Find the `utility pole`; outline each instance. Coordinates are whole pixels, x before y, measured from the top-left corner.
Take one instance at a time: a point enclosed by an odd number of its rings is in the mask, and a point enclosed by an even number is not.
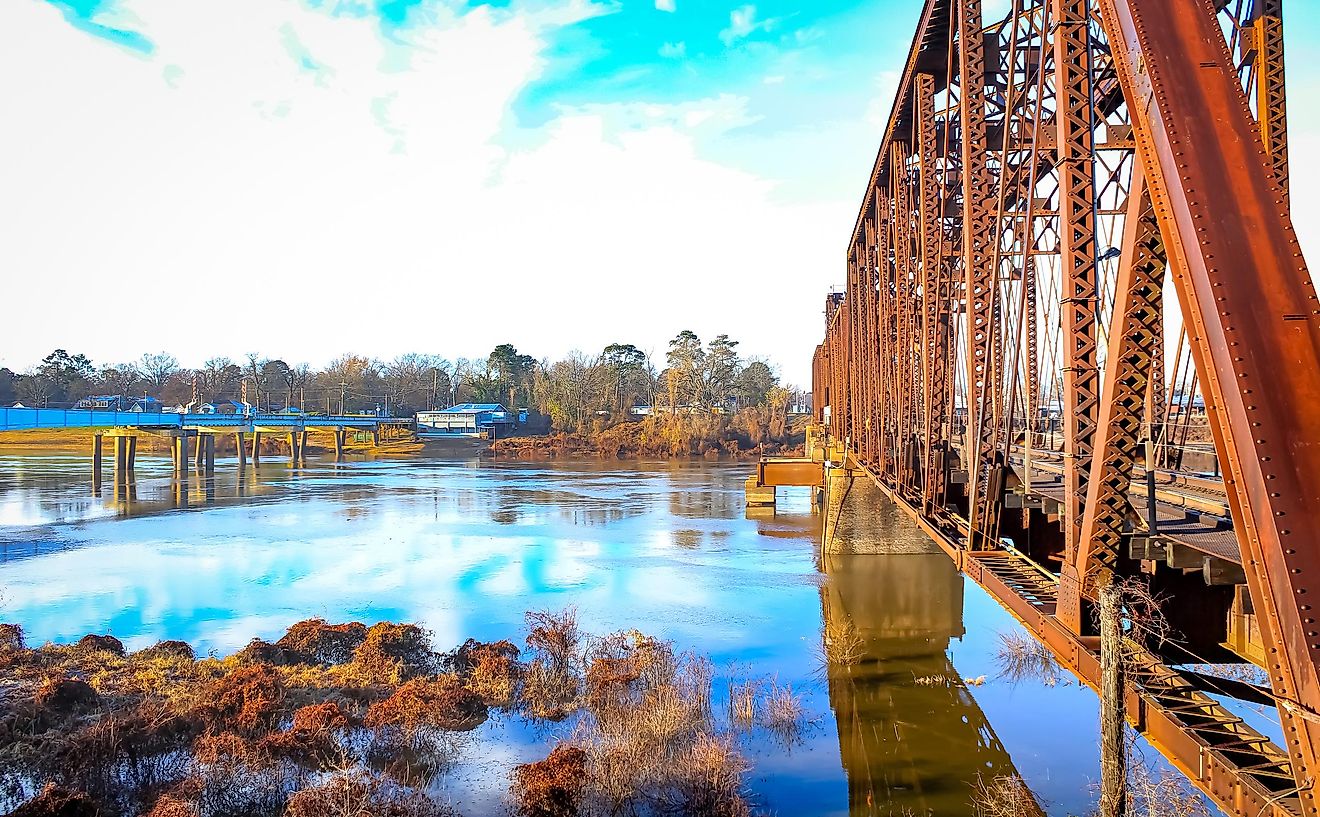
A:
[[[339,414],[342,416],[345,412],[345,405],[346,383],[342,379],[340,383],[341,391],[341,396],[339,408]]]

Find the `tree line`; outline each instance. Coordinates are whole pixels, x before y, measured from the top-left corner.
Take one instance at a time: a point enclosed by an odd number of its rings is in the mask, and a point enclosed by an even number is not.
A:
[[[660,364],[634,344],[612,343],[595,355],[573,352],[559,360],[537,359],[508,344],[497,345],[485,359],[449,358],[434,354],[408,353],[386,361],[348,354],[319,369],[252,352],[239,362],[224,356],[211,358],[196,368],[186,368],[169,352],[145,353],[137,361],[97,366],[87,356],[57,349],[23,374],[0,368],[0,405],[68,407],[89,396],[153,397],[166,408],[231,400],[250,404],[265,412],[292,408],[310,412],[341,413],[386,412],[399,416],[466,403],[501,403],[512,410],[526,408],[549,416],[556,429],[579,429],[597,416],[625,417],[639,406],[681,411],[726,411],[773,402],[787,404],[792,396],[765,360],[740,358],[737,342],[722,334],[706,343],[686,329],[671,340]]]

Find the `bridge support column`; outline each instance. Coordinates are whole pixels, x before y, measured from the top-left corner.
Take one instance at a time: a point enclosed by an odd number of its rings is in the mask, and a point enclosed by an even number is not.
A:
[[[309,433],[305,428],[299,434],[298,454],[300,461],[305,461],[305,450],[307,445]]]
[[[186,434],[181,434],[171,437],[172,455],[175,473],[183,479],[186,480],[189,464],[188,441]]]
[[[378,424],[377,426],[373,427],[372,433],[373,441],[373,446],[379,446],[381,442],[381,436],[379,426]]]
[[[288,436],[289,439],[291,463],[295,465],[299,462],[299,453],[298,446],[299,436],[297,432],[290,432]]]
[[[247,455],[245,447],[245,435],[242,431],[234,434],[236,450],[239,463],[240,471],[246,468],[246,461]]]
[[[346,431],[341,427],[335,429],[334,434],[335,456],[336,461],[342,460],[346,439]]]
[[[204,468],[205,452],[205,437],[209,436],[199,432],[196,436],[194,456],[195,466],[199,474],[203,472]]]
[[[92,490],[94,496],[99,496],[101,492],[102,466],[103,435],[94,433],[92,445]]]
[[[114,438],[114,451],[115,455],[114,472],[113,478],[116,485],[127,481],[128,467],[128,457],[127,440],[124,436],[116,435]]]
[[[127,439],[127,476],[132,479],[135,467],[136,453],[136,448],[137,436],[129,436]]]
[[[261,431],[253,431],[251,458],[254,468],[259,467],[260,459]]]
[[[213,476],[215,469],[215,455],[216,451],[215,438],[215,434],[204,434],[205,442],[205,457],[204,472],[208,477]]]

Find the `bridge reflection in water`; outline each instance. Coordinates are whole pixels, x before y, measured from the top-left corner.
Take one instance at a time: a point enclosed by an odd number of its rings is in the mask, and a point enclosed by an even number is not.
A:
[[[900,553],[869,553],[822,554],[821,569],[829,578],[820,591],[826,637],[837,636],[850,622],[860,642],[860,660],[850,666],[831,660],[828,669],[829,698],[836,719],[842,759],[848,782],[851,815],[972,815],[971,797],[976,779],[1016,774],[1011,759],[948,657],[949,640],[963,636],[963,578],[943,552],[913,552],[925,537],[911,525],[897,524],[889,531]]]

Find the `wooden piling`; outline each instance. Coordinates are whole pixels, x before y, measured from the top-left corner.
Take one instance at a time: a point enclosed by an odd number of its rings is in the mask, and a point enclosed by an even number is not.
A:
[[[94,433],[92,447],[92,475],[93,481],[92,486],[93,494],[99,497],[101,490],[102,468],[103,442],[103,435]]]
[[[1124,737],[1125,712],[1122,658],[1122,602],[1120,589],[1110,582],[1102,587],[1099,592],[1101,668],[1101,778],[1100,817],[1125,817],[1127,803],[1127,761]]]

